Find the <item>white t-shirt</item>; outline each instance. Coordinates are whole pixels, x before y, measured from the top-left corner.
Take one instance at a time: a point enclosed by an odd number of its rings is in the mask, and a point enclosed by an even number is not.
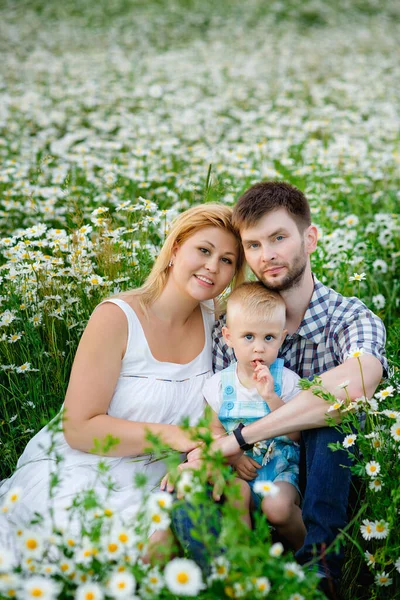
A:
[[[204,398],[213,410],[218,414],[222,404],[221,377],[221,372],[219,371],[210,378],[206,380],[202,390]],[[298,387],[298,382],[300,378],[297,374],[283,366],[282,383],[282,389],[281,400],[286,403],[291,400],[295,396],[302,390]],[[250,389],[243,386],[240,382],[237,375],[237,364],[235,370],[235,381],[237,396],[242,401],[259,399],[259,395],[255,387]]]

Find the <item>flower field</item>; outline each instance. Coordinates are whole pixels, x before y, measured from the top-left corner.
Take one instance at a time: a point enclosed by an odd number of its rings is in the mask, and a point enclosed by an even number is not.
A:
[[[373,0],[325,2],[318,0],[247,1],[175,0],[100,0],[81,3],[76,0],[23,0],[0,5],[0,306],[0,480],[10,475],[27,441],[60,410],[75,350],[91,311],[102,298],[142,283],[173,219],[181,210],[199,202],[217,200],[231,205],[248,186],[263,179],[283,179],[305,191],[321,236],[312,266],[320,280],[344,294],[361,298],[386,323],[390,373],[373,398],[342,407],[345,443],[337,452],[355,451],[353,468],[356,478],[349,525],[341,536],[347,556],[342,585],[345,600],[393,599],[400,584],[400,341],[400,55],[400,3]],[[246,545],[236,542],[241,553],[217,560],[205,585],[195,565],[180,558],[150,570],[138,566],[140,532],[115,550],[115,539],[129,535],[117,521],[111,523],[103,516],[87,538],[73,541],[80,553],[73,551],[63,531],[51,542],[39,528],[23,532],[25,547],[19,567],[14,568],[0,547],[0,598],[74,598],[88,600],[135,597],[165,599],[194,595],[200,598],[273,598],[295,600],[320,597],[312,578],[270,541],[262,522],[247,544],[257,568],[247,565]],[[20,496],[2,498],[0,486],[0,510],[9,514]],[[226,530],[235,540],[235,516],[227,509]],[[60,550],[56,567],[51,561],[50,542]],[[97,508],[86,499],[76,510],[89,507],[94,519]],[[365,429],[359,428],[358,410],[367,413]]]

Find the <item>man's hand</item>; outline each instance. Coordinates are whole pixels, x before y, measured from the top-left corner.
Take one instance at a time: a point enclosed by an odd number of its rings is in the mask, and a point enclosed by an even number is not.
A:
[[[211,446],[211,451],[221,451],[224,456],[229,457],[233,457],[237,456],[237,458],[243,454],[239,447],[238,443],[234,435],[224,435],[213,442]],[[188,453],[187,458],[189,463],[200,458],[202,453],[202,448],[198,447]]]
[[[261,468],[261,465],[257,463],[254,459],[246,455],[243,455],[238,458],[230,461],[238,475],[242,479],[246,481],[250,481],[254,479],[257,475],[257,469]]]

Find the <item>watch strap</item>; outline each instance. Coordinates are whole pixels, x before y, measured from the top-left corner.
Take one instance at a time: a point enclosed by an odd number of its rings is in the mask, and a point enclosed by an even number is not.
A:
[[[239,445],[240,449],[245,451],[250,450],[253,448],[253,444],[249,444],[245,441],[241,432],[242,430],[245,426],[243,423],[239,423],[237,427],[233,430],[233,433]]]

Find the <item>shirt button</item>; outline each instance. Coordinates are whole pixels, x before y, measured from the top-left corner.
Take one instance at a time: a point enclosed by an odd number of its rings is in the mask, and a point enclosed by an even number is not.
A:
[[[229,395],[233,394],[234,390],[235,389],[231,386],[230,385],[226,386],[224,391],[225,393],[225,394]]]
[[[233,402],[229,402],[226,404],[226,408],[229,410],[230,410],[234,407],[234,403]]]

